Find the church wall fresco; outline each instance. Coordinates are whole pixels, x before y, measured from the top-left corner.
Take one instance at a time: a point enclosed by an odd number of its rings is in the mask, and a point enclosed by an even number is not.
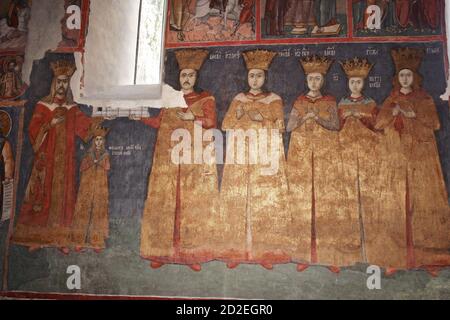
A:
[[[323,280],[330,275],[344,276],[348,270],[372,264],[382,266],[388,281],[404,270],[424,270],[423,277],[440,275],[445,281],[450,263],[450,211],[448,194],[450,190],[449,103],[440,99],[447,86],[447,57],[440,1],[420,2],[404,16],[405,0],[387,4],[382,1],[311,1],[190,1],[169,1],[164,83],[184,92],[187,108],[155,109],[148,105],[150,117],[101,118],[92,116],[93,107],[74,102],[69,84],[75,71],[74,52],[82,52],[88,24],[89,0],[65,0],[65,8],[74,15],[79,7],[80,31],[64,28],[73,15],[62,17],[62,42],[34,63],[29,85],[22,82],[20,67],[26,57],[21,50],[3,55],[0,108],[3,185],[12,193],[11,217],[0,224],[2,290],[11,296],[17,291],[154,296],[214,296],[253,297],[257,288],[263,298],[305,297],[288,278],[299,279],[312,270],[320,270]],[[227,130],[275,130],[267,149],[277,153],[272,163],[254,164],[229,162]],[[180,145],[170,139],[175,129],[191,135],[192,154],[179,153],[192,162],[174,163],[170,153]],[[67,266],[78,265],[82,271],[83,289],[72,291],[66,286]],[[381,11],[381,29],[371,30],[366,7],[377,4]],[[284,287],[278,292],[267,291],[257,284],[267,278]],[[209,140],[194,141],[196,135],[215,134],[216,145]],[[249,136],[242,147],[246,153],[253,148]],[[274,174],[261,174],[274,163],[278,164]],[[393,285],[388,294],[401,296]],[[241,281],[253,289],[238,288]],[[219,145],[227,155],[221,159]],[[204,161],[211,150],[211,163]],[[195,148],[202,149],[199,160]],[[355,290],[360,297],[368,294]]]

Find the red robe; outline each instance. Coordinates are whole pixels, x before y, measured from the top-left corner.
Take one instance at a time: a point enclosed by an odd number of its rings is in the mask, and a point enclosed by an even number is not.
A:
[[[72,223],[76,199],[75,172],[75,148],[76,136],[86,140],[91,123],[91,119],[82,112],[76,105],[50,104],[39,102],[36,107],[29,126],[29,138],[35,152],[32,171],[14,235],[14,243],[25,245],[54,246],[68,246],[70,241],[69,230]],[[65,114],[65,120],[61,123],[45,131],[44,126],[48,126],[58,113],[60,115]]]
[[[420,16],[420,20],[423,25],[432,29],[437,29],[439,25],[440,19],[440,12],[439,8],[440,2],[439,0],[420,0],[418,3],[418,13]]]
[[[404,28],[408,27],[408,26],[410,22],[410,14],[411,10],[410,8],[412,0],[397,0],[396,3],[396,12],[399,25]]]

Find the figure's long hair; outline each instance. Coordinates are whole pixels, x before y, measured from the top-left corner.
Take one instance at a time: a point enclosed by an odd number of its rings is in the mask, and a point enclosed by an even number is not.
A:
[[[422,89],[423,77],[417,72],[413,70],[409,69],[413,74],[413,82],[412,87],[413,91],[421,91]],[[401,70],[398,72],[396,72],[396,73],[393,80],[393,91],[395,92],[400,91],[401,87],[402,88],[399,81],[399,74]]]
[[[56,85],[57,77],[53,77],[52,84],[51,82],[50,94],[41,100],[44,102],[49,104],[53,103],[53,101],[56,95]],[[66,103],[69,105],[74,104],[73,94],[69,83],[68,89],[66,95]]]

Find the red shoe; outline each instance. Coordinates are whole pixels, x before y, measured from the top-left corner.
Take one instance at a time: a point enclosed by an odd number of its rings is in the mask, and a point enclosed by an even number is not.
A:
[[[239,263],[235,262],[230,262],[226,264],[228,269],[234,269],[238,267],[239,265]]]
[[[75,248],[75,252],[80,253],[84,250],[84,248],[80,246],[76,246]]]
[[[61,247],[60,249],[61,253],[65,254],[63,255],[68,255],[70,253],[70,249],[66,247]]]
[[[100,248],[99,248],[95,248],[94,251],[95,253],[99,254],[104,250]]]
[[[328,266],[328,269],[332,272],[336,274],[339,274],[340,272],[340,268],[336,266]]]
[[[150,263],[150,267],[153,269],[157,269],[161,268],[164,264],[165,263],[162,263],[153,261]]]
[[[394,275],[397,271],[397,269],[395,268],[388,267],[387,269],[386,267],[385,276],[387,276],[388,277]]]
[[[302,272],[309,268],[309,265],[307,264],[297,264],[297,270],[298,272]]]
[[[200,272],[202,270],[202,266],[199,264],[192,264],[194,265],[189,265],[189,268],[196,272]]]
[[[37,250],[41,249],[41,247],[36,245],[37,246],[31,246],[28,248],[28,252],[32,253],[33,252],[37,251]]]
[[[268,270],[273,270],[273,265],[269,263],[262,263],[261,266]]]
[[[425,268],[425,269],[430,276],[434,278],[435,278],[439,276],[440,269],[435,267],[429,267]]]

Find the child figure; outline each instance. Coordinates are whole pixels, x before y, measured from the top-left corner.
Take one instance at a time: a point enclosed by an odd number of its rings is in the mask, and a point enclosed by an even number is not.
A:
[[[80,168],[80,185],[77,198],[73,224],[73,230],[72,237],[75,247],[75,251],[80,252],[85,248],[91,248],[98,253],[105,248],[105,240],[108,236],[109,231],[108,206],[108,172],[110,169],[110,157],[105,148],[105,138],[110,130],[103,128],[99,128],[94,134],[92,145],[82,161]]]

